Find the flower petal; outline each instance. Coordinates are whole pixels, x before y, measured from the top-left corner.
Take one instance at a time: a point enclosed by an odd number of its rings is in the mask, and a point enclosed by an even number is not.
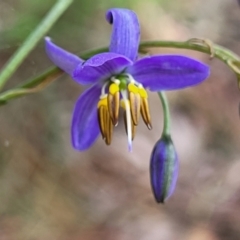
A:
[[[53,43],[49,37],[45,37],[45,46],[47,54],[51,61],[57,66],[70,75],[72,75],[73,72],[75,68],[83,63],[83,60],[78,57],[78,56],[71,53],[59,47]]]
[[[81,151],[85,150],[92,146],[92,145],[96,140],[99,135],[100,131],[98,123],[97,112],[97,105],[101,91],[101,85],[96,84],[84,92],[77,101],[75,107],[73,114],[71,131],[72,139],[72,143],[74,148]]]
[[[135,80],[141,83],[146,87],[153,91],[167,90],[171,90],[184,88],[192,86],[200,83],[204,80],[209,76],[210,71],[209,67],[205,64],[194,59],[185,56],[173,55],[159,55],[157,56],[147,57],[140,60],[135,63],[126,70],[130,74],[132,75]]]
[[[97,82],[98,81],[111,77],[112,75],[121,73],[126,67],[132,64],[131,60],[130,60],[122,55],[114,53],[100,53],[87,60],[83,65],[78,65],[78,66],[75,70],[73,76],[73,78],[81,84],[92,84]]]
[[[109,50],[111,52],[113,52],[121,54],[125,56],[134,61],[136,60],[138,54],[138,50],[140,38],[140,28],[137,16],[133,11],[126,9],[110,9],[106,14],[106,18],[109,23],[113,24],[113,28],[110,45]]]

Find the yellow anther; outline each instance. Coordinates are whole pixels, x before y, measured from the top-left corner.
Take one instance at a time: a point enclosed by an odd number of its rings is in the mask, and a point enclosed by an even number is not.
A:
[[[133,83],[129,83],[128,86],[128,91],[133,93],[136,94],[139,92],[139,88]]]
[[[138,89],[139,95],[140,93],[141,98],[148,98],[148,96],[147,92],[143,87],[139,87]]]
[[[97,105],[98,109],[100,106],[106,106],[107,107],[108,106],[107,99],[107,95],[101,98],[100,99],[98,103],[98,107]]]
[[[111,145],[113,131],[113,127],[118,124],[119,110],[121,106],[124,110],[124,122],[125,128],[128,138],[128,144],[130,151],[132,146],[132,140],[134,139],[136,131],[136,127],[138,123],[140,115],[142,115],[143,120],[149,129],[152,128],[149,108],[148,101],[148,95],[146,90],[141,85],[134,82],[126,83],[123,88],[120,86],[121,82],[117,79],[111,79],[111,83],[106,83],[102,89],[102,94],[97,105],[98,116],[98,120],[99,126],[103,139],[107,145]],[[108,87],[108,90],[104,89]]]
[[[115,95],[118,91],[119,93],[119,84],[116,83],[112,83],[109,88],[109,93],[113,95]]]
[[[120,99],[119,84],[121,82],[114,82],[110,85],[109,89],[109,93],[107,97],[107,100],[110,117],[114,126],[116,126],[118,124],[119,110],[119,103]]]
[[[147,129],[152,129],[150,113],[149,109],[148,100],[148,95],[146,90],[141,86],[140,88],[139,86],[139,92],[141,99],[141,105],[140,109],[141,115],[143,119],[143,120],[147,126],[149,128]]]
[[[105,143],[108,145],[112,144],[111,143],[113,130],[113,126],[109,113],[108,113],[106,117],[105,128]]]
[[[147,98],[142,98],[141,101],[141,108],[140,110],[142,118],[144,122],[150,131],[152,128],[151,119],[150,114],[148,102]]]
[[[137,125],[139,120],[140,114],[141,98],[139,94],[140,93],[135,94],[131,92],[129,94],[130,106],[131,114],[133,121],[134,124]]]
[[[112,133],[113,127],[109,112],[108,108],[108,104],[107,95],[100,98],[100,99],[98,103],[98,118],[99,126],[102,136],[102,137],[107,145],[110,145],[112,137]]]
[[[141,100],[139,92],[139,87],[137,86],[133,83],[129,83],[128,86],[128,97],[130,101],[130,108],[132,120],[134,125],[137,125],[139,120],[140,112],[140,110]]]

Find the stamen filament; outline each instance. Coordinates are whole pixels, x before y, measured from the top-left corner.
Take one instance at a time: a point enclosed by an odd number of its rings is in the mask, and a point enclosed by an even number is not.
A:
[[[148,95],[146,91],[143,87],[139,87],[139,92],[141,99],[141,106],[140,111],[144,122],[150,131],[152,128],[151,119],[150,114],[148,102]]]
[[[128,142],[128,149],[130,153],[132,150],[132,142],[135,136],[136,130],[136,126],[138,125],[140,114],[142,117],[144,122],[150,130],[152,128],[149,108],[148,101],[148,95],[146,89],[139,83],[129,74],[118,76],[118,78],[112,77],[105,82],[102,87],[101,92],[100,98],[98,104],[98,118],[99,126],[103,139],[107,145],[110,145],[111,143],[113,131],[113,127],[118,125],[119,111],[120,105],[125,110],[124,115],[124,121]]]
[[[104,83],[101,89],[101,94],[100,99],[101,97],[101,96],[105,96],[106,94],[106,88],[109,83],[108,81]]]
[[[127,128],[128,144],[128,149],[130,153],[132,150],[132,130],[131,117],[130,106],[129,101],[127,96],[127,92],[128,91],[125,90],[121,91],[121,92],[125,106],[126,114]]]
[[[126,75],[128,78],[130,83],[133,83],[138,85],[138,84],[135,80],[130,74],[126,74]]]
[[[111,144],[113,129],[113,127],[112,120],[111,120],[108,108],[107,100],[107,96],[104,97],[102,95],[98,103],[98,120],[100,131],[102,135],[102,137],[106,144],[109,145]]]
[[[140,99],[139,89],[135,84],[131,83],[129,83],[128,86],[128,93],[130,104],[130,108],[132,120],[134,124],[134,125],[138,125],[139,118],[140,114],[141,98]]]
[[[120,98],[119,87],[120,81],[116,79],[117,80],[113,80],[113,84],[112,82],[109,87],[109,92],[107,97],[108,103],[108,108],[111,119],[114,126],[117,126],[118,123],[119,111]]]

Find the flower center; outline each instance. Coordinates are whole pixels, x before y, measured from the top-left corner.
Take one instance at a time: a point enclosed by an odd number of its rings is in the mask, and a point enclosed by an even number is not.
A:
[[[134,80],[131,75],[121,75],[116,78],[112,77],[110,81],[105,82],[102,88],[100,99],[98,103],[98,120],[101,133],[103,138],[107,145],[111,145],[113,126],[118,126],[119,112],[120,107],[124,109],[124,119],[125,127],[128,138],[128,142],[129,152],[132,148],[132,142],[135,136],[136,128],[138,124],[140,116],[141,115],[143,120],[149,129],[152,128],[150,115],[148,101],[148,95],[146,91],[142,85]]]

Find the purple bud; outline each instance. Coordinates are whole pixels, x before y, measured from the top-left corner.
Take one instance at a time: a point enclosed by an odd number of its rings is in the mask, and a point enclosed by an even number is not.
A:
[[[172,194],[175,188],[177,180],[179,167],[177,154],[170,136],[166,135],[163,135],[160,140],[157,141],[152,152],[150,162],[150,170],[151,184],[152,188],[155,198],[158,203],[164,203]]]

